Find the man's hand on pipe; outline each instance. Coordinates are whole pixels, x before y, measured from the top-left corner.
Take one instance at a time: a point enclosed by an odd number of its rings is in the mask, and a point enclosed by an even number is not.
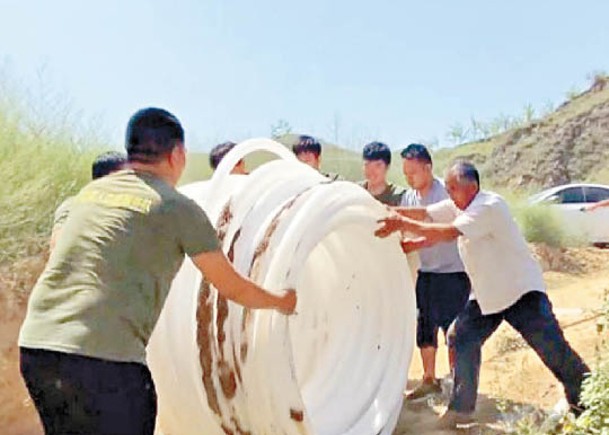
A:
[[[295,290],[291,289],[287,289],[281,297],[280,295],[280,302],[277,308],[281,313],[287,315],[294,314],[297,302],[297,298]]]
[[[388,237],[390,235],[395,232],[402,231],[408,231],[407,219],[402,217],[398,215],[394,215],[377,221],[383,225],[378,229],[374,232],[376,236],[382,238]]]

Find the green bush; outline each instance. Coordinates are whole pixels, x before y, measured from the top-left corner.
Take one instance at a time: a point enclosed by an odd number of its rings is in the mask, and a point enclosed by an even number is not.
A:
[[[548,206],[543,205],[522,206],[517,215],[518,220],[527,241],[531,243],[543,243],[552,247],[563,247],[569,244],[569,240],[563,228],[560,218],[557,213]]]
[[[603,315],[597,324],[597,331],[602,337],[602,347],[599,352],[599,359],[598,368],[594,370],[591,376],[585,380],[582,393],[582,402],[587,410],[577,419],[571,432],[566,432],[578,435],[591,434],[596,434],[609,435],[609,347],[607,341],[607,329],[609,325],[609,296],[606,290],[605,295],[605,302],[603,308]]]
[[[568,432],[575,435],[594,434],[598,434],[609,435],[609,361],[605,361],[589,378],[585,380],[582,395],[582,401],[586,409],[576,421],[574,427]]]
[[[601,346],[598,351],[596,367],[592,369],[592,374],[584,381],[581,398],[585,410],[577,419],[570,414],[558,421],[546,420],[545,424],[529,416],[523,418],[515,425],[514,432],[520,435],[535,435],[539,434],[554,435],[588,435],[592,434],[609,435],[609,344],[607,340],[607,329],[609,325],[609,293],[605,290],[605,302],[601,310],[602,315],[597,324],[597,332],[602,337]],[[551,423],[548,428],[547,422]]]
[[[529,195],[526,191],[518,192],[499,188],[495,190],[506,199],[515,218],[526,240],[530,243],[537,243],[559,248],[579,243],[571,236],[567,235],[562,224],[561,216],[548,205],[542,204],[530,204],[527,199]]]

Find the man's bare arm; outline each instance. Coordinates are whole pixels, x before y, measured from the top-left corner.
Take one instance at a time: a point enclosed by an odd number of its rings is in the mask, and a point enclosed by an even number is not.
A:
[[[415,239],[406,239],[401,241],[401,247],[403,252],[407,254],[413,252],[417,251],[421,249],[429,247],[433,245],[430,241],[423,237],[419,237]]]
[[[587,211],[585,212],[593,211],[599,208],[605,207],[609,207],[609,199],[601,201],[600,201],[584,207],[583,206],[582,211]]]
[[[219,251],[201,253],[192,258],[194,263],[204,275],[219,292],[224,297],[248,308],[274,308],[285,314],[290,314],[294,312],[297,300],[295,292],[292,290],[285,291],[283,295],[274,295],[266,291],[248,279],[240,275],[235,269],[223,252]]]
[[[411,219],[420,221],[429,220],[430,218],[427,212],[425,207],[393,207],[392,209],[400,215]]]
[[[425,238],[430,245],[444,241],[449,241],[457,239],[461,234],[459,230],[452,224],[434,223],[421,222],[401,216],[394,216],[378,221],[383,225],[374,234],[379,237],[386,237],[395,232],[400,231],[410,232],[416,234]]]

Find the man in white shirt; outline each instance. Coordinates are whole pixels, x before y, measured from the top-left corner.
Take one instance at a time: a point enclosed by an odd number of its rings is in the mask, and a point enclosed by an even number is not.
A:
[[[589,369],[582,359],[569,345],[553,313],[551,304],[546,294],[540,265],[533,258],[523,237],[511,215],[506,202],[497,194],[480,191],[479,174],[474,165],[466,162],[458,162],[448,171],[445,185],[451,199],[423,208],[410,210],[409,217],[395,216],[382,220],[382,227],[375,233],[382,238],[396,231],[409,231],[424,237],[429,244],[458,239],[459,251],[472,284],[474,298],[469,301],[464,311],[458,316],[454,326],[454,336],[450,338],[456,350],[454,385],[448,409],[437,424],[442,428],[454,428],[458,425],[471,423],[475,408],[481,358],[481,347],[504,319],[520,333],[564,387],[567,399],[574,413],[580,412],[579,403],[582,382]],[[429,218],[433,222],[420,222]]]

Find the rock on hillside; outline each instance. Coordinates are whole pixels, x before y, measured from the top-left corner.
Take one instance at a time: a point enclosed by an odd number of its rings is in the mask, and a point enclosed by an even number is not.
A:
[[[545,188],[572,182],[598,182],[609,183],[609,88],[606,77],[597,80],[591,88],[560,106],[556,111],[545,117],[482,142],[466,144],[449,151],[450,158],[461,157],[470,159],[477,163],[485,176],[494,185],[524,188]]]

